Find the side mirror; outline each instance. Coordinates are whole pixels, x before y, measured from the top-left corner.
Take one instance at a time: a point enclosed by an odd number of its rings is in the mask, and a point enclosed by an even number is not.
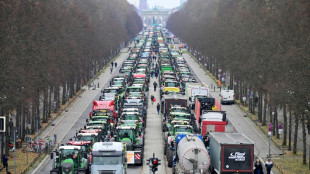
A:
[[[50,159],[53,159],[54,153],[52,151],[50,154]]]
[[[88,120],[90,119],[86,119],[86,122],[90,121]]]
[[[86,125],[84,125],[84,129],[86,129]]]

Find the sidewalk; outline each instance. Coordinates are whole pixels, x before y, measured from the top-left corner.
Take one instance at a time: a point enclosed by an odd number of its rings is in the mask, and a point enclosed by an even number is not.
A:
[[[48,136],[53,137],[56,133],[57,137],[57,143],[60,143],[64,139],[67,134],[81,117],[82,117],[84,112],[93,100],[97,100],[96,96],[101,92],[101,90],[111,77],[110,70],[108,66],[104,72],[97,77],[94,81],[94,84],[97,86],[99,83],[99,88],[91,88],[88,90],[83,91],[76,101],[73,102],[71,108],[68,108],[67,112],[62,116],[60,116],[56,119],[53,122],[54,126],[50,126],[45,129],[41,134],[40,132],[39,138],[44,139]],[[118,68],[114,68],[113,73],[116,72],[118,73],[117,69],[119,69],[121,64],[129,55],[126,51],[122,51],[115,61],[119,64]],[[49,156],[46,156],[35,169],[33,169],[27,173],[31,173],[35,174],[49,161]]]
[[[150,78],[149,87],[148,98],[147,121],[147,125],[145,131],[144,159],[143,168],[143,174],[149,174],[149,167],[150,166],[146,165],[146,160],[152,157],[153,157],[153,153],[155,153],[155,157],[159,158],[161,161],[161,165],[158,166],[158,171],[155,173],[163,174],[170,173],[166,171],[166,162],[163,150],[164,149],[163,144],[162,123],[161,115],[158,115],[156,107],[158,102],[159,104],[160,102],[160,90],[158,78],[152,77],[154,78]],[[154,91],[153,82],[156,81],[158,85],[155,93]],[[156,98],[156,102],[152,103],[150,99],[151,94],[152,95]]]

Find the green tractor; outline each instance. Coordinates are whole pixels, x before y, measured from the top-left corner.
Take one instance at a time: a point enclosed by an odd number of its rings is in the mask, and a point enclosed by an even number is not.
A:
[[[165,144],[164,149],[164,153],[166,156],[168,164],[168,167],[172,167],[173,161],[174,150],[173,149],[175,145],[173,144],[176,142],[176,138],[178,134],[192,134],[193,132],[193,130],[192,126],[188,125],[187,126],[188,122],[186,121],[176,121],[175,125],[172,125],[170,130],[169,131],[165,133],[164,140]],[[181,124],[179,123],[182,122]]]
[[[54,160],[53,167],[53,168],[50,172],[50,174],[87,174],[89,171],[89,167],[88,156],[87,152],[83,151],[81,147],[82,146],[60,146],[58,150],[57,152],[56,150],[56,156]],[[53,159],[53,153],[51,153],[51,159]]]
[[[122,124],[129,125],[127,124],[132,124],[137,126],[138,131],[142,132],[145,126],[145,120],[141,117],[143,116],[140,116],[138,112],[123,112],[120,119],[120,123]]]
[[[121,142],[125,144],[126,144],[127,154],[127,160],[128,164],[133,164],[142,165],[143,163],[143,151],[144,139],[142,131],[140,131],[136,124],[122,124],[116,128],[117,131],[115,135],[114,136],[116,142]]]
[[[171,126],[172,125],[176,125],[172,123],[177,123],[175,122],[180,121],[182,124],[182,121],[186,121],[187,126],[188,124],[192,125],[194,124],[194,120],[191,114],[183,112],[170,112],[167,118],[163,123],[163,130],[164,132],[168,131],[168,130]],[[184,122],[183,124],[185,124]]]

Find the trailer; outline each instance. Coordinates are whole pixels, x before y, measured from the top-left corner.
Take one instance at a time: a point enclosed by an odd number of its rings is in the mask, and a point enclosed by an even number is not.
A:
[[[210,173],[213,174],[239,173],[246,174],[252,174],[253,172],[254,147],[254,143],[242,133],[230,133],[214,132],[209,133],[209,149],[211,161]]]
[[[208,131],[215,132],[224,132],[231,131],[228,127],[226,131],[226,127],[228,122],[226,118],[226,111],[204,111],[201,116],[200,115],[199,122],[200,122],[199,127],[201,131],[201,135],[204,136]]]
[[[174,165],[173,164],[172,173],[175,174],[203,174],[207,173],[208,170],[210,165],[210,158],[207,150],[204,144],[200,135],[184,135],[180,134],[177,136],[176,147]]]
[[[189,99],[189,98],[192,99],[188,101],[191,102],[189,103],[194,102],[194,99],[196,95],[200,95],[204,96],[209,97],[209,93],[210,89],[209,89],[208,85],[207,85],[204,83],[186,83],[185,90],[186,97]]]

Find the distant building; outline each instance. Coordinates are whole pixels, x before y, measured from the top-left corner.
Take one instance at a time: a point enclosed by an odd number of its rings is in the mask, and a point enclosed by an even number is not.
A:
[[[147,2],[147,0],[139,0],[139,9],[140,11],[148,9]]]

